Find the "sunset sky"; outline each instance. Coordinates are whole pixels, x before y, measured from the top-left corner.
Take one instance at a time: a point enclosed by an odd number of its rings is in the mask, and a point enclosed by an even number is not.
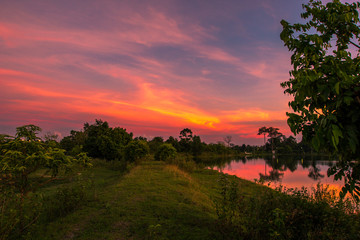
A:
[[[289,79],[290,54],[280,39],[281,18],[293,23],[300,20],[302,0],[253,0],[249,1],[229,0],[168,0],[74,1],[70,0],[54,1],[8,1],[0,0],[0,133],[14,134],[17,126],[32,124],[42,127],[44,132],[51,131],[63,137],[69,134],[70,130],[80,130],[85,122],[93,123],[97,119],[107,120],[112,127],[123,127],[136,136],[140,135],[150,139],[155,136],[162,136],[166,139],[170,135],[177,137],[183,128],[190,128],[206,142],[222,141],[224,136],[231,135],[235,144],[263,144],[263,138],[256,133],[261,126],[278,127],[283,134],[290,136],[290,131],[286,123],[286,111],[290,111],[288,106],[289,96],[284,95],[280,83]]]

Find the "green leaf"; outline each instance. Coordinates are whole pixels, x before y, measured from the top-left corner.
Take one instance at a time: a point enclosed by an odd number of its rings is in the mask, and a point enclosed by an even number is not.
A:
[[[318,136],[315,136],[312,140],[312,145],[314,146],[315,150],[319,150],[320,146],[320,142]]]
[[[340,88],[339,90],[340,84],[340,82],[337,82],[334,87],[335,89],[336,94],[340,94]]]
[[[345,104],[349,106],[354,100],[352,97],[345,96],[344,99]]]
[[[330,126],[332,126],[332,136],[333,134],[332,139],[333,145],[337,150],[337,146],[339,142],[339,137],[340,137],[344,136],[342,135],[342,131],[340,129],[337,125],[334,124]]]

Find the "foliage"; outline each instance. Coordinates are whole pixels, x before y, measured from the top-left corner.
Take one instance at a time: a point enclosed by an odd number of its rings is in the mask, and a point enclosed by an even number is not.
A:
[[[164,143],[164,139],[163,138],[158,136],[159,137],[155,137],[148,143],[150,148],[150,152],[154,154],[158,151],[160,146]]]
[[[66,150],[67,154],[74,155],[72,156],[76,155],[82,151],[87,136],[85,135],[87,134],[82,131],[78,131],[72,130],[70,131],[70,135],[63,138],[60,142],[60,146],[61,148]]]
[[[198,156],[203,152],[204,146],[204,145],[201,140],[200,136],[194,135],[194,136],[191,143],[191,152],[194,157]]]
[[[192,129],[186,128],[181,131],[180,132],[179,138],[182,140],[185,140],[187,142],[191,141],[193,137],[193,134],[191,130]]]
[[[17,129],[16,137],[12,139],[8,139],[6,142],[2,143],[1,149],[2,153],[0,156],[0,166],[1,172],[5,178],[1,185],[3,187],[13,187],[24,196],[31,189],[32,185],[29,181],[29,175],[41,168],[47,169],[44,175],[50,174],[52,180],[62,169],[70,167],[74,159],[64,154],[65,150],[49,147],[35,135],[42,130],[38,127],[33,125],[26,125],[18,128]]]
[[[46,222],[47,221],[53,221],[58,218],[66,216],[68,213],[72,212],[78,208],[83,204],[87,197],[86,189],[85,186],[73,186],[71,187],[64,187],[57,190],[55,194],[48,196],[42,197],[44,198],[40,200],[44,203],[41,209],[42,213],[41,220]]]
[[[16,229],[19,235],[37,219],[36,211],[25,211],[26,203],[35,204],[31,209],[35,209],[36,202],[31,200],[35,196],[29,193],[35,192],[38,187],[54,180],[61,171],[69,169],[75,163],[81,163],[85,165],[89,165],[89,159],[85,153],[79,154],[76,159],[72,157],[65,155],[65,150],[57,148],[53,148],[51,144],[43,142],[37,135],[41,130],[40,127],[33,125],[26,125],[17,128],[16,137],[6,137],[2,138],[0,148],[1,152],[0,159],[0,196],[2,204],[2,217],[6,219],[6,223],[2,219],[0,223],[1,235],[4,236],[10,232],[4,232],[3,229]],[[30,178],[30,175],[40,170],[44,170],[40,177]],[[16,203],[16,209],[13,208]],[[14,211],[16,214],[14,217]]]
[[[88,152],[90,156],[94,157],[103,158],[108,160],[121,159],[123,158],[123,152],[124,148],[132,139],[132,133],[127,133],[125,129],[117,127],[113,128],[109,127],[108,123],[101,120],[95,120],[95,124],[91,125],[87,123],[84,124],[84,132],[87,136],[85,140],[84,151]]]
[[[264,126],[265,127],[259,128],[258,133],[258,135],[264,134],[264,144],[265,142],[265,137],[266,133],[268,138],[269,137],[270,138],[271,150],[273,153],[274,147],[275,142],[279,142],[281,137],[283,137],[285,136],[281,133],[280,133],[278,128],[270,127],[268,128]]]
[[[215,202],[216,209],[218,217],[218,228],[224,239],[331,239],[356,239],[359,235],[360,220],[359,214],[355,214],[353,206],[345,200],[336,198],[333,192],[326,187],[319,186],[310,192],[306,189],[289,189],[279,188],[277,192],[270,189],[258,192],[255,196],[246,197],[242,194],[240,189],[236,180],[230,179],[227,175],[222,175],[219,181],[221,198]]]
[[[149,152],[150,151],[147,142],[139,140],[137,141],[132,141],[125,147],[124,151],[125,155],[125,159],[129,162],[134,162],[146,156]]]
[[[174,158],[176,158],[175,157],[177,153],[175,148],[170,144],[164,143],[166,144],[161,145],[158,150],[155,154],[154,156],[155,160],[164,161],[168,161]]]
[[[353,41],[359,41],[360,33],[358,11],[360,3],[349,4],[334,0],[324,5],[319,1],[310,0],[308,4],[303,5],[305,11],[301,16],[306,22],[292,25],[282,19],[283,30],[280,36],[289,50],[293,52],[291,59],[293,68],[290,72],[291,78],[281,84],[287,94],[293,95],[294,99],[289,104],[295,113],[287,113],[289,126],[295,134],[302,133],[305,140],[310,141],[316,149],[327,149],[338,154],[340,158],[338,164],[329,170],[328,175],[335,175],[335,179],[345,178],[345,185],[342,191],[343,195],[348,192],[360,195],[360,166],[359,162],[360,150],[360,75],[360,58],[358,54],[359,46]]]

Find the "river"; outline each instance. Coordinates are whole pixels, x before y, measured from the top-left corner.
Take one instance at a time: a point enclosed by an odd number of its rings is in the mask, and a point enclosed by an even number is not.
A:
[[[308,157],[308,158],[296,156],[285,156],[287,157],[263,158],[256,158],[248,157],[237,159],[231,159],[213,168],[225,173],[238,176],[238,177],[252,181],[260,179],[274,188],[280,185],[280,184],[288,188],[298,188],[305,187],[309,188],[314,187],[319,183],[328,185],[332,189],[340,190],[344,183],[343,181],[334,181],[334,176],[328,177],[327,173],[328,168],[334,165],[335,161],[330,160],[318,157]]]

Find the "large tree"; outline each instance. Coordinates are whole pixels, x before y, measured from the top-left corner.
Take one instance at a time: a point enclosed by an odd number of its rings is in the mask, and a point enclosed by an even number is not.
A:
[[[310,0],[308,4],[303,5],[305,12],[300,15],[305,20],[301,23],[291,24],[282,19],[283,30],[280,36],[284,43],[292,53],[291,60],[293,67],[290,73],[290,79],[281,84],[287,94],[291,94],[294,98],[288,105],[293,109],[293,113],[287,113],[289,126],[294,134],[302,133],[304,140],[311,141],[315,149],[326,149],[338,155],[339,159],[336,165],[328,170],[328,175],[335,175],[335,179],[345,178],[345,184],[342,190],[342,197],[347,192],[360,194],[360,166],[359,162],[360,150],[360,75],[359,37],[360,33],[358,11],[360,3],[342,3],[338,0],[334,0],[324,5],[319,1]]]
[[[265,135],[268,134],[268,135],[266,136],[270,138],[271,150],[273,154],[274,146],[274,142],[275,140],[280,138],[284,136],[283,135],[280,131],[279,133],[279,128],[270,127],[268,128],[264,126],[264,127],[259,128],[258,133],[258,135],[264,134],[264,145],[265,143]]]

